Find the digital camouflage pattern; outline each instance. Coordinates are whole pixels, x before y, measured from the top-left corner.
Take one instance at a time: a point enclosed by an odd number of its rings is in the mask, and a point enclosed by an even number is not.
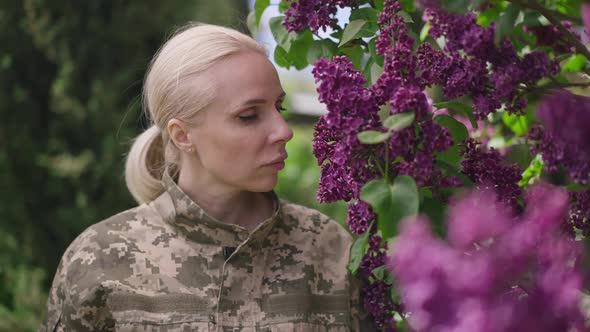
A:
[[[56,273],[48,302],[48,317],[39,331],[301,331],[372,331],[370,326],[361,327],[367,320],[362,316],[359,304],[358,283],[346,269],[352,238],[339,224],[316,211],[274,198],[277,203],[274,215],[251,232],[237,225],[223,224],[209,216],[185,195],[169,176],[162,178],[167,191],[154,201],[123,212],[90,227],[74,240],[64,255]],[[224,256],[224,246],[237,248],[227,260]]]

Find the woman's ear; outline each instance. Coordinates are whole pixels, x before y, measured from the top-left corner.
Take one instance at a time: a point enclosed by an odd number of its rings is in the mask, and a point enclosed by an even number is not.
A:
[[[170,138],[174,143],[179,150],[187,152],[191,152],[195,149],[193,145],[188,134],[189,126],[188,128],[187,124],[177,119],[173,119],[169,120],[167,124],[167,131]]]

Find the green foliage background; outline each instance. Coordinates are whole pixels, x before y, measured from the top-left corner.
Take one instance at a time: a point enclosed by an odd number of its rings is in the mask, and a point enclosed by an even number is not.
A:
[[[175,28],[189,21],[201,21],[233,27],[246,32],[247,1],[234,0],[117,1],[113,0],[82,1],[74,0],[3,0],[0,7],[0,180],[0,331],[34,331],[45,314],[46,294],[59,259],[69,243],[86,227],[115,213],[136,205],[126,190],[123,178],[124,155],[128,150],[130,141],[145,127],[145,120],[141,116],[141,83],[149,60],[164,40]],[[295,142],[288,161],[297,167],[285,170],[279,194],[290,200],[314,206],[317,168],[307,171],[306,165],[315,163],[311,154],[311,130],[304,125],[299,143]],[[325,211],[336,217],[335,207],[327,207]]]

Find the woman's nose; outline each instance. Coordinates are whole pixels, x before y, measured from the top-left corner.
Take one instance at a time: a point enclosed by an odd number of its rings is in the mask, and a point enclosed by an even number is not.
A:
[[[291,140],[293,136],[293,132],[286,121],[281,115],[277,113],[272,129],[271,141],[272,143],[284,141],[285,143]]]

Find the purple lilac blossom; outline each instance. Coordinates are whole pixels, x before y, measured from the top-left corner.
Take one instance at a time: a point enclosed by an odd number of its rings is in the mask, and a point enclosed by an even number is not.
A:
[[[359,200],[353,203],[349,203],[348,208],[348,214],[347,223],[351,232],[355,234],[361,234],[367,231],[371,223],[376,217],[369,204],[363,201]]]
[[[376,327],[380,330],[387,331],[396,331],[393,317],[392,310],[396,309],[400,310],[399,304],[393,303],[389,295],[389,291],[391,286],[380,280],[373,280],[372,282],[364,284],[361,292],[363,299],[363,304],[366,311],[371,314]],[[369,248],[366,256],[364,256],[360,266],[360,273],[366,280],[372,275],[374,270],[385,265],[386,259],[385,251],[387,247],[382,248],[381,243],[381,237],[375,234],[376,226],[370,230],[371,234],[369,238]]]
[[[362,289],[363,299],[363,304],[366,311],[372,313],[374,324],[381,331],[389,331],[393,332],[398,330],[394,328],[395,324],[392,314],[390,314],[395,307],[389,298],[388,294],[391,286],[381,281],[377,280],[370,284],[365,284]]]
[[[444,37],[445,43],[444,50],[435,50],[427,44],[422,44],[418,50],[418,66],[421,72],[422,84],[429,86],[435,84],[441,85],[445,96],[450,99],[466,95],[470,95],[474,103],[474,116],[478,119],[482,119],[505,104],[507,112],[520,114],[527,105],[527,101],[517,93],[523,84],[530,85],[534,84],[543,77],[556,74],[559,70],[557,60],[552,60],[543,52],[531,52],[520,59],[512,43],[505,38],[498,47],[494,43],[495,25],[485,28],[477,24],[476,18],[473,13],[458,15],[448,13],[431,5],[424,10],[424,20],[430,24],[429,34],[434,38]],[[491,69],[487,68],[490,63]]]
[[[569,195],[570,202],[567,221],[564,225],[565,230],[570,236],[575,237],[576,233],[576,229],[580,231],[586,237],[590,236],[590,190],[585,190],[579,191],[570,192]]]
[[[488,186],[493,188],[497,195],[497,199],[512,207],[516,211],[519,209],[518,200],[521,195],[521,191],[518,184],[521,178],[522,171],[516,164],[508,165],[504,165],[501,157],[498,151],[492,148],[485,152],[478,142],[472,139],[468,139],[461,145],[465,148],[459,153],[464,156],[464,160],[461,162],[462,168],[461,172],[467,176],[478,186],[484,188]]]
[[[541,153],[547,171],[554,171],[563,166],[572,180],[585,185],[590,177],[590,98],[573,94],[566,90],[559,90],[543,100],[537,108],[537,115],[545,128],[535,127],[531,129],[528,137],[538,142],[532,148],[533,153]]]
[[[382,154],[378,151],[383,146],[367,146],[360,143],[357,137],[359,132],[367,130],[381,130],[381,125],[378,114],[378,108],[370,91],[364,87],[365,80],[360,72],[356,71],[348,58],[336,56],[333,61],[321,59],[315,65],[313,73],[318,84],[319,99],[327,106],[328,113],[320,119],[316,125],[313,143],[314,149],[314,154],[322,168],[320,182],[317,197],[320,202],[333,202],[339,200],[349,201],[353,198],[358,198],[361,188],[366,182],[375,178],[379,175],[375,165],[368,163],[370,156]]]
[[[415,331],[476,331],[485,332],[530,331],[546,332],[559,331],[585,331],[584,318],[579,306],[579,298],[582,285],[582,276],[579,265],[581,256],[579,244],[561,236],[559,229],[567,203],[567,195],[561,190],[545,185],[539,185],[531,189],[527,198],[527,211],[519,218],[511,217],[511,209],[495,201],[495,194],[488,190],[476,191],[451,205],[448,224],[450,241],[446,242],[435,237],[430,230],[427,219],[419,218],[405,221],[400,235],[393,244],[393,254],[388,263],[398,283],[404,306],[410,314],[409,321]],[[486,216],[481,211],[492,213]],[[486,220],[479,220],[483,214]]]
[[[325,32],[327,27],[333,26],[337,24],[337,20],[333,17],[337,14],[338,7],[342,8],[354,4],[356,0],[301,0],[297,1],[287,1],[290,3],[290,7],[285,11],[285,20],[283,23],[289,33],[290,31],[300,32],[309,27],[312,32],[316,32],[322,28]]]
[[[524,31],[533,35],[536,37],[536,42],[538,46],[544,46],[551,47],[557,54],[572,53],[575,51],[575,47],[571,44],[561,31],[555,25],[541,25],[537,26],[525,26]],[[570,32],[579,39],[580,37],[575,31],[571,22],[567,21],[561,21],[561,24]]]

